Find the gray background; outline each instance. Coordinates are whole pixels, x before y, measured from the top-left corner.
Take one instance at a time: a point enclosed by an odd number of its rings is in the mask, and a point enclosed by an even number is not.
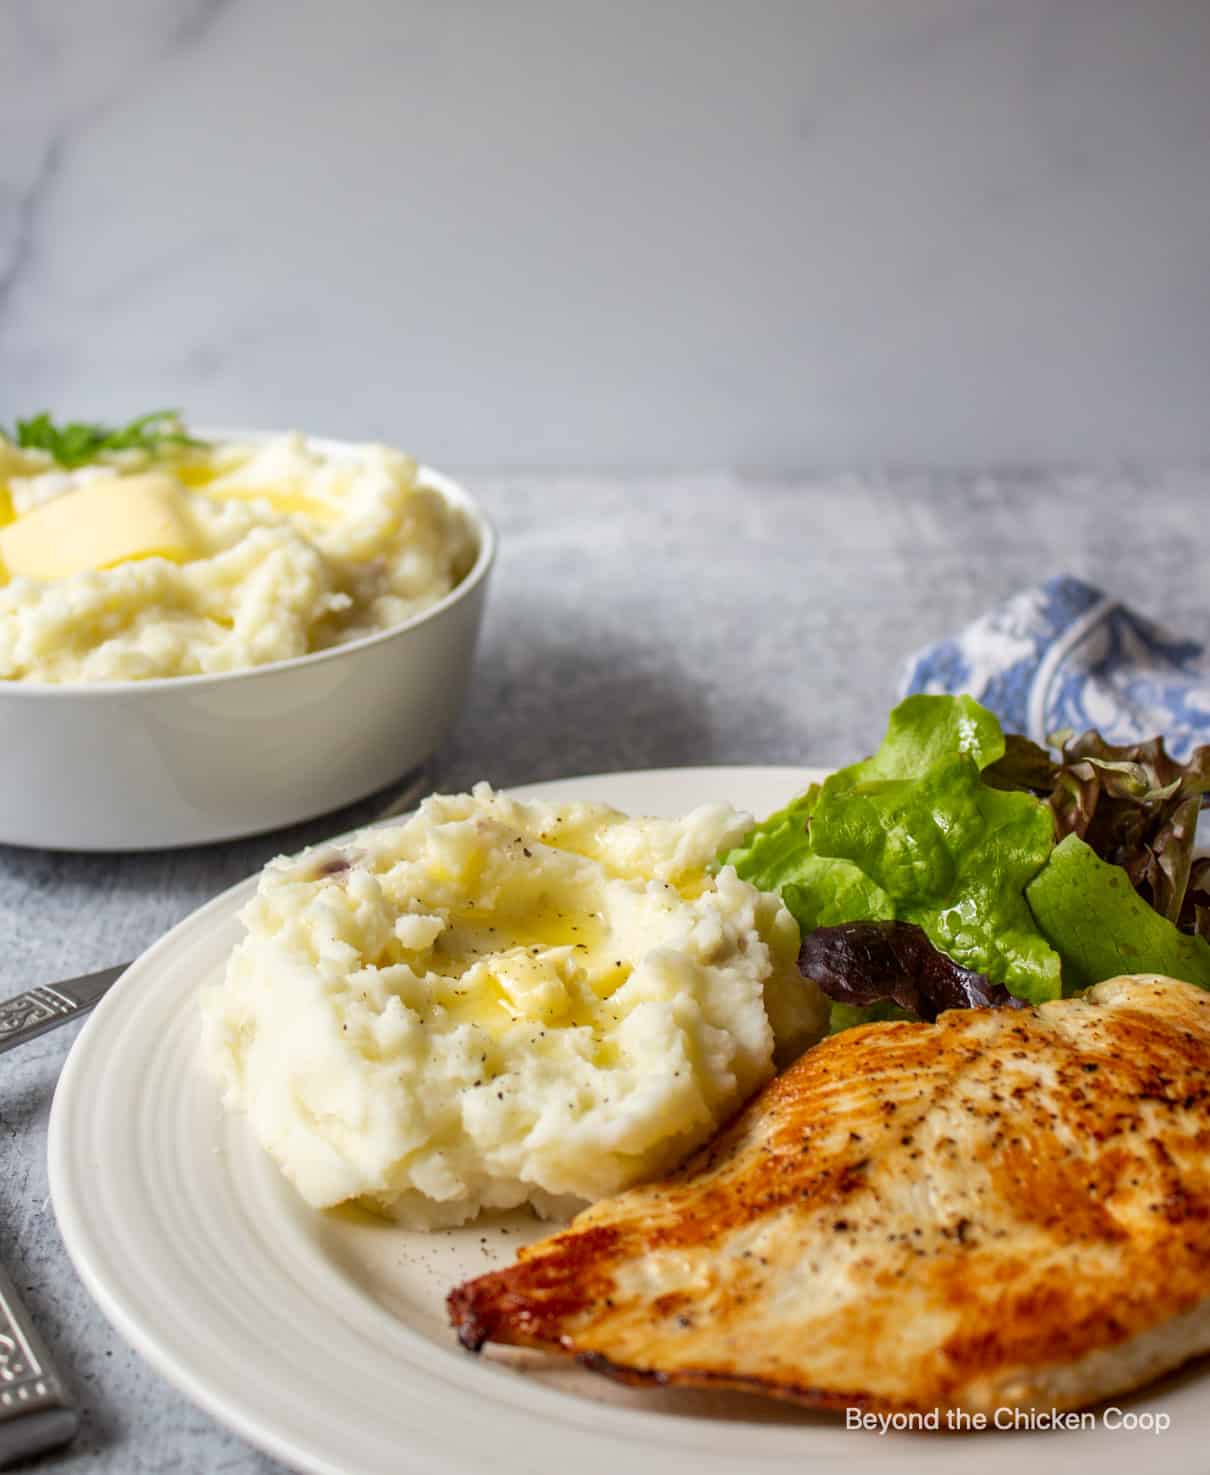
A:
[[[104,0],[1,0],[0,50],[0,415],[42,406],[126,416],[161,403],[184,405],[199,423],[287,425],[400,440],[435,464],[487,466],[779,467],[1193,458],[1210,452],[1210,86],[1210,6],[1203,0],[561,0]]]
[[[655,479],[516,477],[484,479],[478,487],[504,538],[473,690],[463,720],[442,755],[441,784],[452,789],[486,776],[501,784],[609,769],[700,763],[834,763],[867,752],[879,738],[903,656],[916,644],[949,632],[1021,586],[1066,568],[1190,634],[1210,638],[1205,600],[1210,550],[1193,535],[1210,477],[1182,474],[1111,478],[1037,475],[762,480],[717,476]],[[53,1463],[80,1475],[127,1475],[172,1470],[208,1475],[260,1475],[279,1468],[191,1408],[129,1351],[92,1306],[66,1260],[47,1199],[45,1134],[51,1094],[72,1033],[65,1028],[0,1059],[0,1250],[86,1404],[86,1427],[72,1454]],[[285,834],[202,850],[138,857],[74,857],[0,848],[0,990],[6,992],[129,957],[200,902],[277,852],[350,826],[373,811],[372,803]]]

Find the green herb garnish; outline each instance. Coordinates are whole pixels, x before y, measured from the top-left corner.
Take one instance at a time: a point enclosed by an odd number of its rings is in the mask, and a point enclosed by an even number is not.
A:
[[[49,412],[44,411],[27,419],[16,421],[16,432],[0,431],[9,440],[20,448],[46,450],[62,467],[71,468],[81,466],[105,452],[136,449],[156,456],[168,447],[185,448],[205,448],[206,442],[193,438],[186,432],[179,410],[161,410],[141,415],[121,428],[87,422],[73,422],[57,425]]]

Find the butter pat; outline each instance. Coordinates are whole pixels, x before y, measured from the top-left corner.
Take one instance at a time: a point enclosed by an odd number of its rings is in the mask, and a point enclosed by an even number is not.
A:
[[[101,479],[40,505],[0,529],[0,561],[9,574],[47,582],[133,560],[158,556],[178,562],[186,561],[194,551],[194,539],[183,494],[170,476],[160,473]]]

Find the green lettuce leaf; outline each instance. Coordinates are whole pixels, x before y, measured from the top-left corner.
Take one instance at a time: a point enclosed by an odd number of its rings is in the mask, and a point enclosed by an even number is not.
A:
[[[997,718],[968,695],[949,696],[918,694],[901,701],[891,712],[884,740],[876,754],[833,775],[833,781],[847,775],[855,782],[863,780],[920,778],[933,768],[962,754],[972,760],[979,771],[1000,759],[1005,753],[1005,738]]]
[[[1033,794],[996,791],[981,783],[980,771],[1003,757],[1006,741],[995,717],[970,697],[918,695],[906,699],[891,713],[884,742],[872,757],[839,771],[758,826],[726,860],[760,889],[779,891],[805,935],[816,928],[863,920],[910,921],[922,926],[934,945],[956,961],[1006,986],[1014,995],[1037,1002],[1060,993],[1060,959],[1039,932],[1024,896],[1024,888],[1045,863],[1054,843],[1051,813]]]
[[[804,936],[817,928],[864,920],[889,921],[896,919],[893,899],[856,865],[847,860],[808,854],[799,861],[794,880],[788,880],[781,885],[781,895],[787,907],[795,917]]]
[[[1004,755],[1005,741],[997,719],[970,697],[918,695],[905,699],[890,714],[886,736],[877,754],[829,778],[833,787],[838,779],[916,778],[935,765],[961,754],[969,754],[981,769]],[[826,890],[853,887],[855,879],[843,869],[830,878],[828,870],[812,863],[818,851],[809,832],[810,820],[824,789],[814,784],[751,831],[743,844],[722,857],[721,863],[733,865],[740,877],[763,890],[780,891],[791,880],[808,890],[820,885]],[[875,914],[860,912],[850,916],[829,916],[829,923],[864,919]]]
[[[1034,795],[993,790],[981,782],[980,769],[1003,755],[1005,740],[995,719],[970,698],[916,696],[895,708],[883,746],[871,759],[839,771],[825,782],[811,818],[810,837],[817,856],[848,860],[892,901],[894,919],[918,924],[936,947],[960,964],[1006,986],[1015,996],[1035,1002],[1060,996],[1060,961],[1038,929],[1023,892],[1046,862],[1055,841],[1050,812]],[[884,914],[866,913],[842,920],[862,920]]]
[[[808,826],[811,811],[818,797],[819,785],[813,785],[804,793],[796,797],[783,809],[774,813],[749,833],[742,846],[733,849],[721,858],[721,864],[733,865],[740,877],[763,891],[779,891],[787,881],[801,878],[803,865],[812,855]]]
[[[779,892],[804,934],[817,928],[855,920],[894,920],[891,898],[855,865],[846,860],[820,856],[814,852],[809,831],[810,816],[822,793],[819,785],[814,785],[749,833],[744,843],[721,858],[720,864],[732,864],[740,877],[762,890]]]
[[[1025,897],[1041,931],[1061,956],[1065,993],[1072,993],[1122,973],[1155,972],[1178,978],[1210,989],[1210,945],[1201,937],[1186,934],[1148,905],[1133,887],[1125,869],[1101,860],[1088,844],[1072,833],[1054,850],[1047,865],[1029,885]]]
[[[739,876],[762,890],[779,892],[804,934],[820,926],[834,925],[853,920],[894,920],[891,898],[855,865],[845,860],[819,856],[813,851],[809,830],[809,817],[821,790],[815,785],[770,817],[748,835],[744,844],[725,855],[720,863],[734,865]]]

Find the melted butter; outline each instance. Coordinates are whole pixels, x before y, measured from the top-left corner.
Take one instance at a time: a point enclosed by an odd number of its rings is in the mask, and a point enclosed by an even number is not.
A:
[[[203,479],[193,484],[193,489],[215,501],[266,501],[275,511],[288,516],[299,516],[321,524],[333,524],[340,515],[331,505],[314,497],[293,490],[259,487],[218,487]]]
[[[612,878],[646,884],[654,879],[650,870],[640,861],[630,865],[620,865],[607,859],[602,849],[602,837],[608,826],[598,825],[590,830],[560,823],[539,834],[540,843],[558,851],[576,855],[592,861]],[[671,878],[664,883],[676,891],[683,900],[690,901],[696,900],[713,885],[713,877],[706,869],[694,868]]]
[[[713,882],[713,878],[704,871],[694,871],[687,874],[673,883],[677,892],[684,901],[691,901],[698,899],[710,886]]]
[[[605,969],[590,977],[589,984],[596,997],[600,1000],[606,1000],[627,982],[633,971],[633,967],[630,963],[619,960],[609,964]]]
[[[594,951],[604,940],[607,931],[598,913],[570,912],[557,906],[546,906],[524,914],[507,924],[518,944],[524,947],[540,946],[544,948],[571,947],[581,951]]]
[[[200,460],[192,462],[183,462],[173,470],[180,484],[189,489],[197,489],[216,479],[220,473],[211,461]]]
[[[475,850],[457,857],[456,864],[448,865],[440,855],[428,859],[426,866],[427,873],[435,881],[446,886],[453,886],[466,891],[473,891],[482,874],[485,858],[480,851]],[[456,925],[459,912],[438,907],[446,916],[450,925]],[[473,908],[466,908],[467,917],[473,914]]]
[[[602,1023],[601,1005],[629,978],[633,965],[609,955],[607,927],[600,913],[571,910],[545,898],[540,906],[514,912],[476,907],[459,908],[448,913],[448,925],[434,943],[431,966],[449,982],[433,999],[448,1011],[454,1024],[472,1024],[494,1035],[519,1022],[559,1028],[596,1027]],[[577,968],[569,980],[563,976],[568,953]]]
[[[584,826],[574,826],[561,819],[548,829],[538,835],[539,842],[553,849],[590,860],[611,875],[630,878],[630,874],[608,866],[601,853],[601,838],[606,827],[599,825],[587,830]]]
[[[579,952],[595,952],[605,941],[607,931],[599,913],[585,913],[547,902],[535,908],[517,911],[476,908],[463,908],[448,912],[449,927],[442,938],[448,948],[473,950],[477,957],[513,948],[551,948],[570,947]]]
[[[592,1063],[595,1068],[608,1070],[616,1067],[620,1064],[622,1059],[621,1052],[616,1042],[611,1039],[604,1039],[597,1042],[592,1058]]]
[[[595,999],[590,1002],[568,993],[558,978],[542,960],[516,952],[499,956],[500,965],[513,973],[511,990],[495,973],[480,970],[469,983],[466,974],[451,983],[433,1000],[444,1008],[455,1025],[472,1025],[494,1036],[517,1024],[547,1028],[594,1027],[601,1022],[599,1006]],[[517,979],[518,964],[521,972],[531,971],[531,979]]]
[[[472,1025],[493,1034],[515,1022],[516,1015],[497,977],[489,974],[480,976],[473,987],[460,988],[456,979],[434,1000],[446,1010],[455,1025]]]

